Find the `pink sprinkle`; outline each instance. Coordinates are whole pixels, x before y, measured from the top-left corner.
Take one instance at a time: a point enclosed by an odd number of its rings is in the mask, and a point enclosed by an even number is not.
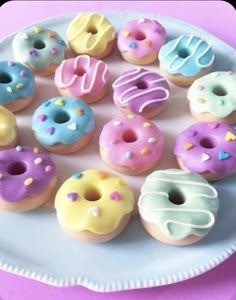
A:
[[[120,201],[121,200],[121,196],[119,192],[117,191],[115,191],[110,194],[110,198],[111,200]]]
[[[216,129],[219,125],[219,123],[215,122],[211,122],[213,123],[209,123],[208,126],[213,129]]]
[[[201,91],[204,89],[204,86],[202,85],[198,85],[197,88],[200,92]]]
[[[12,61],[8,61],[8,66],[13,66],[14,64],[14,62]]]
[[[43,114],[41,114],[37,116],[37,118],[38,120],[43,122],[43,120],[44,122],[47,117],[47,115]]]
[[[21,70],[20,72],[20,76],[25,76],[26,74],[26,70]]]
[[[227,74],[228,75],[232,75],[234,73],[231,71],[227,71],[226,75]]]
[[[47,128],[47,133],[51,135],[53,135],[55,129],[53,128],[55,127],[51,127]]]
[[[56,55],[58,53],[58,49],[53,47],[52,49],[51,47],[51,53],[52,55]]]
[[[50,172],[52,169],[53,168],[49,165],[48,164],[45,168],[46,173],[47,172]]]

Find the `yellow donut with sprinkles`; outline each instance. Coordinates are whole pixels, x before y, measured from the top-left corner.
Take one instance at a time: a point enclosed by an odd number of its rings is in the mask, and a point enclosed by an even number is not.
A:
[[[0,104],[0,150],[6,149],[9,148],[16,146],[18,139],[18,130],[15,115],[8,110],[2,106]]]

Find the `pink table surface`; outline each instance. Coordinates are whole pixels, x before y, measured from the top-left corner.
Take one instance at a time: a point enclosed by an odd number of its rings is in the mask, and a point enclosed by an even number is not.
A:
[[[235,10],[229,3],[222,1],[130,1],[24,1],[11,1],[4,4],[0,9],[0,16],[1,24],[0,39],[22,28],[42,19],[72,12],[99,10],[132,11],[149,12],[178,18],[194,24],[206,30],[236,48],[235,27],[236,29],[236,17]],[[175,299],[209,299],[236,300],[236,255],[234,254],[219,266],[198,277],[179,283],[166,286],[128,291],[109,293],[97,293],[80,286],[65,288],[59,288],[51,286],[2,271],[0,271],[0,300],[40,300],[44,299],[48,300],[77,299],[105,299],[166,299],[170,300]]]

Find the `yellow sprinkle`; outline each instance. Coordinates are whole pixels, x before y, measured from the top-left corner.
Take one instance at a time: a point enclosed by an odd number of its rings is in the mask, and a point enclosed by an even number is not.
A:
[[[16,86],[17,89],[19,89],[23,88],[24,84],[22,83],[18,83]]]
[[[123,31],[122,34],[125,38],[129,36],[130,32],[126,31]]]
[[[139,152],[143,155],[150,153],[149,152],[149,148],[145,147]]]
[[[128,114],[127,117],[128,119],[132,119],[136,117],[135,116],[130,114]]]
[[[33,179],[34,178],[30,177],[28,178],[24,181],[24,185],[27,186],[31,185],[33,183]]]
[[[55,32],[50,31],[49,33],[48,31],[48,37],[51,38],[55,37]]]
[[[150,47],[152,44],[153,43],[149,40],[145,40],[144,43],[144,44],[146,47]]]
[[[188,150],[192,148],[193,146],[193,144],[189,143],[184,143],[184,145],[183,146],[185,150]]]
[[[34,30],[36,33],[40,33],[42,30],[42,28],[38,26],[36,26],[35,25]]]
[[[144,122],[143,125],[143,127],[147,128],[151,127],[151,124],[148,122]]]
[[[38,148],[34,148],[34,153],[39,153],[39,149]]]
[[[226,133],[225,139],[227,142],[230,141],[235,141],[236,139],[236,135],[229,131]]]
[[[198,98],[197,101],[198,103],[202,104],[206,102],[203,98]]]
[[[6,88],[8,92],[12,93],[13,91],[13,89],[9,86]]]
[[[64,106],[65,102],[64,104],[64,101],[60,98],[55,101],[55,105],[62,106]]]

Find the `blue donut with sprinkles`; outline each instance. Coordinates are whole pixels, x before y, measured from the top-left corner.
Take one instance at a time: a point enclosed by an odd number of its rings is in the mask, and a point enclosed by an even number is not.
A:
[[[80,149],[86,145],[92,137],[95,123],[93,112],[91,108],[83,101],[72,97],[55,97],[42,103],[35,111],[32,117],[31,126],[35,136],[38,141],[42,146],[42,147],[51,152],[62,154],[66,154],[74,152]]]
[[[19,62],[9,61],[3,60],[5,61],[0,61],[0,104],[12,112],[15,112],[23,109],[32,103],[36,95],[35,88],[34,74],[25,66]]]

